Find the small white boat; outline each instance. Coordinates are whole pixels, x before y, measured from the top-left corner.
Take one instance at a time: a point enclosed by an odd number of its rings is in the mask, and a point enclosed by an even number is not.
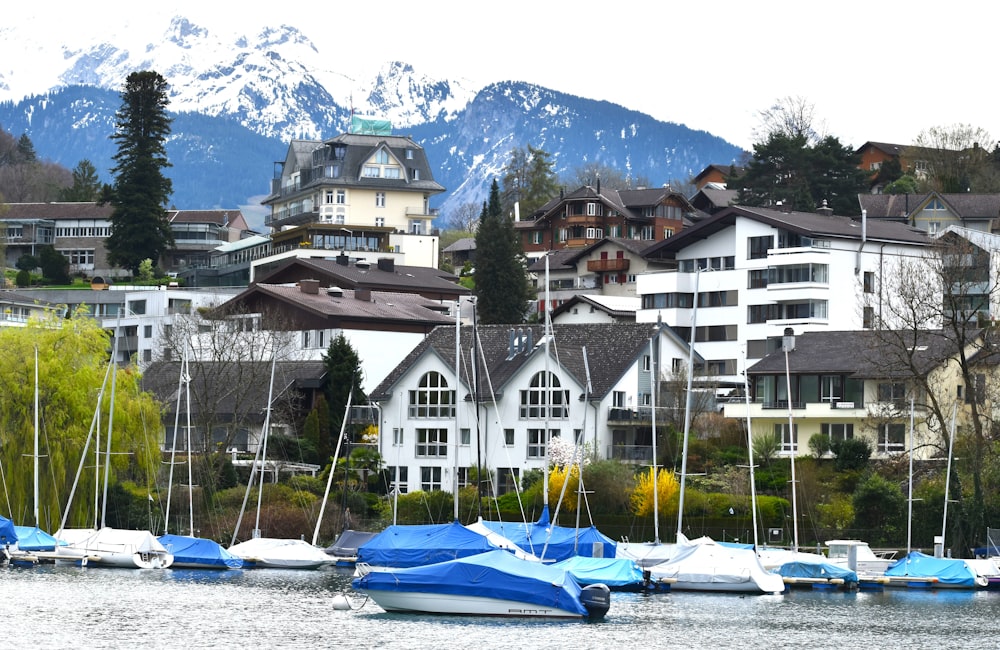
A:
[[[604,584],[581,587],[568,571],[538,562],[520,559],[505,550],[495,550],[438,563],[401,569],[373,571],[352,580],[353,588],[365,593],[386,611],[437,614],[518,617],[567,618],[599,618],[605,615],[610,605],[610,590]]]
[[[263,538],[258,537],[230,546],[228,552],[234,556],[243,559],[243,568],[265,568],[311,570],[334,564],[337,560],[322,549],[300,539]]]
[[[58,563],[69,563],[89,566],[154,569],[169,568],[173,562],[173,557],[150,531],[128,530],[106,527],[98,529],[62,529],[54,536],[66,544],[55,547],[53,559]]]
[[[782,577],[766,570],[752,549],[730,545],[720,544],[706,537],[689,541],[680,535],[675,554],[671,559],[649,568],[650,578],[655,582],[669,582],[671,590],[732,592],[767,594],[781,593],[786,589]]]
[[[894,563],[895,559],[890,556],[882,556],[876,555],[867,542],[849,539],[835,539],[826,542],[828,560],[833,564],[846,566],[857,572],[860,576],[882,576],[888,567]]]

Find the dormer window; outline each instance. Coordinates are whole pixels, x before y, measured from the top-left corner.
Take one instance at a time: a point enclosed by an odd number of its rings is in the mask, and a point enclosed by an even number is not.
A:
[[[377,164],[389,164],[389,156],[387,152],[383,149],[376,152],[374,158],[374,162]]]

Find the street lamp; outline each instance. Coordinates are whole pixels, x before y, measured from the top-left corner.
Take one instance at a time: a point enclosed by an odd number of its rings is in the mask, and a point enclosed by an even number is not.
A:
[[[793,520],[793,543],[792,550],[797,553],[799,540],[798,533],[796,492],[795,457],[797,449],[797,442],[794,430],[792,403],[792,391],[790,377],[789,352],[795,350],[795,341],[794,330],[788,326],[784,331],[782,342],[782,348],[785,357],[786,375],[786,395],[788,407],[788,428],[791,451],[791,477]]]

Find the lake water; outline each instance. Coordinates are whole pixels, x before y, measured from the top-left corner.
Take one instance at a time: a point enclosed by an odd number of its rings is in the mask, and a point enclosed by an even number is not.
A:
[[[932,591],[839,592],[797,591],[781,596],[749,596],[682,592],[651,594],[614,593],[607,618],[595,622],[501,619],[388,614],[361,594],[350,591],[350,572],[339,569],[312,571],[254,570],[231,571],[88,569],[47,565],[35,569],[0,568],[0,618],[8,631],[6,645],[18,648],[376,648],[380,647],[433,648],[710,648],[997,648],[1000,644],[996,623],[1000,618],[1000,592]],[[332,597],[345,592],[355,609],[340,612],[331,608]]]

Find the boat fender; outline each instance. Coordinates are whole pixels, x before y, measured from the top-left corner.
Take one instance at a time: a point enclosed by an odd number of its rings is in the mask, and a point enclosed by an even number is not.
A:
[[[600,583],[596,583],[582,587],[580,598],[581,602],[586,609],[590,618],[601,618],[605,616],[610,607],[610,590],[607,585]]]
[[[338,594],[333,597],[333,609],[338,611],[351,610],[352,608],[350,602],[344,594]]]

